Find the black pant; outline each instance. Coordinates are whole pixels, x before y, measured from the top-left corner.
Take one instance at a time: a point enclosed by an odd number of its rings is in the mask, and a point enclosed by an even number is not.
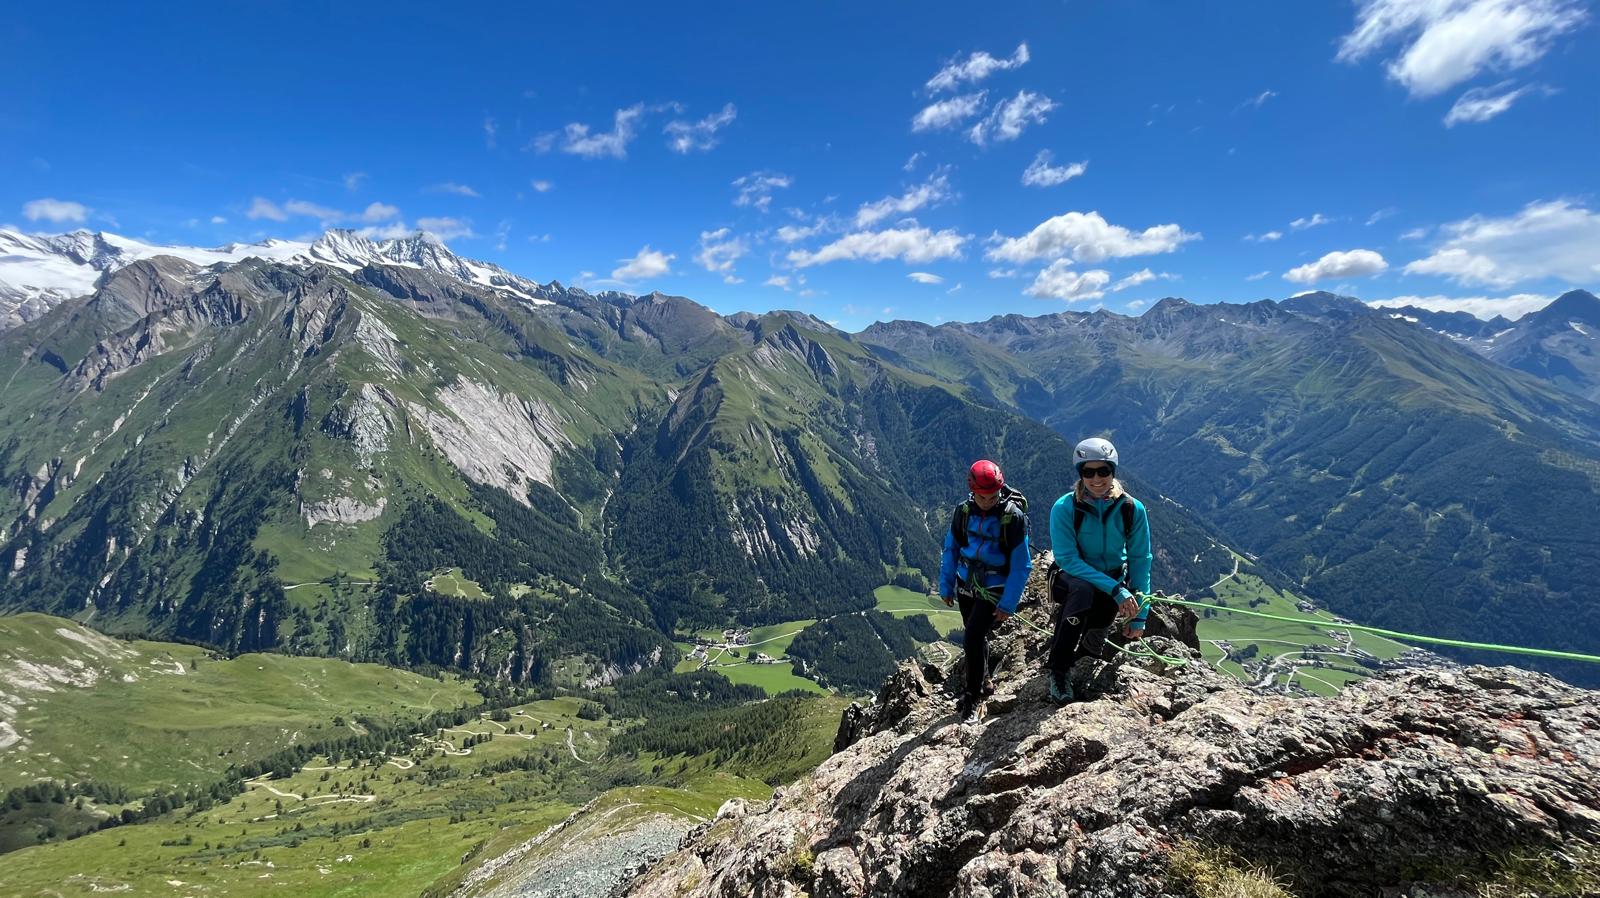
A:
[[[965,664],[965,695],[969,701],[981,700],[983,684],[988,672],[988,637],[997,625],[995,618],[996,604],[958,590],[957,598],[964,625],[963,644]]]
[[[1086,630],[1107,628],[1115,619],[1120,604],[1109,594],[1101,591],[1087,581],[1066,575],[1063,571],[1061,576],[1067,584],[1067,597],[1058,607],[1054,635],[1047,662],[1050,671],[1067,672],[1079,658],[1088,653],[1081,644]]]

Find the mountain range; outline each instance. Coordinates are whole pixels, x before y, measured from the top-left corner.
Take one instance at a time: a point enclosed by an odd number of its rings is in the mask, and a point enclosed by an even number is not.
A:
[[[428,235],[377,243],[336,230],[307,245],[283,242],[187,251],[81,232],[46,239],[2,232],[12,327],[1,333],[0,514],[0,607],[71,615],[106,630],[174,636],[232,650],[265,648],[471,670],[519,681],[604,677],[664,660],[674,633],[729,623],[766,624],[865,609],[883,582],[925,587],[967,461],[992,455],[1032,498],[1034,543],[1048,547],[1048,505],[1071,482],[1071,445],[1084,434],[1107,433],[1123,450],[1129,487],[1151,505],[1158,529],[1157,584],[1197,594],[1248,552],[1268,579],[1358,618],[1445,636],[1510,638],[1592,652],[1597,612],[1581,595],[1599,576],[1600,472],[1600,407],[1572,394],[1581,382],[1558,364],[1501,362],[1475,345],[1525,346],[1517,360],[1579,352],[1553,321],[1584,337],[1593,295],[1575,293],[1496,336],[1435,333],[1448,322],[1323,294],[1237,306],[1163,301],[1136,319],[1100,311],[956,324],[881,323],[852,336],[801,312],[721,315],[680,296],[601,293],[533,281],[457,255]],[[443,571],[481,587],[472,595],[433,588]]]

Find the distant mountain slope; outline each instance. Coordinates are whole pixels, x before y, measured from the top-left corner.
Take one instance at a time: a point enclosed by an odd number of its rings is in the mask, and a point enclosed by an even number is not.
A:
[[[1501,364],[1532,374],[1593,402],[1600,402],[1600,298],[1586,291],[1570,291],[1549,305],[1518,320],[1509,333],[1502,332],[1484,346],[1485,355]]]
[[[239,650],[279,647],[463,667],[532,678],[556,655],[588,653],[602,663],[635,664],[667,647],[636,611],[575,598],[600,593],[627,605],[603,580],[592,534],[578,526],[586,501],[597,504],[616,466],[615,433],[625,430],[635,408],[658,404],[663,388],[574,346],[523,297],[418,267],[370,265],[357,270],[251,261],[215,270],[162,255],[108,273],[92,296],[67,302],[38,320],[0,335],[0,358],[10,359],[0,396],[9,414],[0,427],[0,466],[14,487],[0,497],[0,551],[11,574],[0,586],[0,604],[84,616],[100,627],[175,636]],[[436,538],[475,556],[438,558],[439,567],[481,567],[466,576],[497,577],[495,601],[442,613],[489,626],[438,629],[439,608],[464,602],[426,593],[414,551],[396,560],[393,531],[426,508]],[[521,547],[490,559],[473,534],[546,528],[573,534],[563,541],[520,536],[493,542]],[[549,645],[564,626],[542,632],[517,622],[553,616],[567,624],[590,620],[558,648]],[[518,599],[506,591],[518,581],[527,589]]]

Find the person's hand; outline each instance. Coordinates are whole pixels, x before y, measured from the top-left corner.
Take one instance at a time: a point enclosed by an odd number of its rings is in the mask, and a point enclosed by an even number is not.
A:
[[[1123,634],[1124,638],[1131,641],[1144,638],[1145,633],[1145,628],[1142,623],[1137,626],[1135,624],[1140,622],[1128,621],[1123,628]]]
[[[996,622],[999,623],[1006,621],[1011,615],[1011,613],[1005,611],[997,608],[994,615]]]
[[[1136,596],[1132,594],[1124,593],[1127,597],[1123,599],[1119,606],[1119,612],[1120,616],[1127,620],[1131,620],[1139,614],[1141,606]]]
[[[949,596],[941,596],[942,600],[947,607],[952,607],[954,603],[953,597]]]

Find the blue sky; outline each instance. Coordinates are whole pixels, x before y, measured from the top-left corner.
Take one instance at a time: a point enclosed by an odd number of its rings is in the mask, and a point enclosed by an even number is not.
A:
[[[0,223],[39,233],[96,228],[157,242],[203,245],[315,234],[325,225],[364,228],[377,235],[424,225],[462,253],[540,280],[687,295],[724,312],[800,307],[853,331],[876,319],[967,320],[1097,306],[1133,313],[1166,294],[1201,302],[1278,298],[1316,287],[1378,300],[1418,296],[1433,307],[1521,313],[1572,286],[1600,286],[1600,10],[1573,0],[1385,0],[1203,4],[1125,0],[1041,3],[583,4],[583,8],[513,10],[501,4],[209,4],[36,6],[0,31],[0,70],[12,86],[0,112]]]

